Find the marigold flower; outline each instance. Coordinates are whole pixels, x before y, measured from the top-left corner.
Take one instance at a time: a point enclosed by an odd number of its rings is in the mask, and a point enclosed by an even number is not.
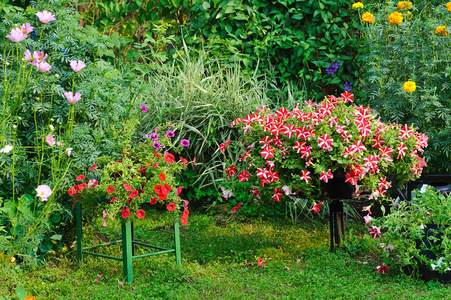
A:
[[[370,14],[372,13],[367,12],[362,15],[362,21],[366,23],[374,23],[375,21],[374,15]]]
[[[352,4],[352,8],[355,9],[363,8],[364,7],[363,3],[359,2],[355,2],[357,3]]]
[[[398,9],[407,10],[412,8],[412,2],[408,1],[399,1],[397,5]]]
[[[446,4],[447,10],[451,12],[451,2],[449,2]]]
[[[400,24],[402,23],[403,19],[402,13],[397,12],[393,12],[393,13],[389,15],[388,20],[389,23],[393,25]]]
[[[410,93],[416,90],[416,86],[415,82],[411,81],[406,81],[403,86],[403,88],[405,92]]]
[[[438,26],[436,29],[435,34],[441,35],[444,36],[448,36],[449,34],[448,30],[447,30],[446,26]]]

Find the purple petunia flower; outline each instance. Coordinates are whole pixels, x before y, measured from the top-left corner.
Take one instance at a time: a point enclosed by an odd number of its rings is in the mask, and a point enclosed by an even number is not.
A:
[[[145,134],[147,135],[143,135],[142,138],[142,139],[147,140],[149,137],[149,135]]]
[[[171,138],[175,136],[175,133],[174,132],[169,130],[169,131],[166,132],[166,135]]]
[[[186,139],[182,139],[180,143],[182,146],[186,147],[190,145],[190,141]]]
[[[142,103],[141,108],[143,112],[147,112],[148,111],[146,106],[147,105],[143,104]]]
[[[345,91],[349,92],[353,90],[352,85],[354,83],[345,82],[344,85],[344,91]]]
[[[160,150],[161,148],[161,144],[157,142],[155,142],[154,141],[153,146],[156,150]]]
[[[149,135],[149,139],[150,137],[151,139],[156,141],[157,139],[158,141],[159,137],[157,133],[152,133]]]

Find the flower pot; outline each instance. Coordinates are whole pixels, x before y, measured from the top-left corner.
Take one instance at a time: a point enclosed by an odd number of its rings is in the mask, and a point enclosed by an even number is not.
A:
[[[424,230],[424,235],[422,239],[416,241],[416,248],[420,250],[420,254],[426,256],[426,258],[432,261],[437,261],[441,256],[442,251],[440,249],[435,253],[431,250],[431,246],[438,246],[442,243],[443,233],[437,225],[433,224],[427,224]],[[442,274],[438,271],[433,270],[431,264],[427,265],[425,263],[418,261],[419,271],[420,278],[426,281],[433,280],[439,280],[440,282],[447,283],[451,282],[451,271],[448,271]],[[434,236],[439,240],[432,242],[427,238],[433,236]],[[425,248],[423,250],[422,245],[424,244]]]

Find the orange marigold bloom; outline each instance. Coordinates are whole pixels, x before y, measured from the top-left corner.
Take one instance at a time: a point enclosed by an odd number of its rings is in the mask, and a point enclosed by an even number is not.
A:
[[[412,2],[408,1],[399,1],[397,5],[398,9],[407,10],[411,9],[412,7]]]
[[[374,15],[370,14],[372,13],[367,12],[363,14],[362,17],[363,22],[368,23],[374,23],[375,21]]]
[[[448,2],[446,5],[448,11],[451,11],[451,2]]]
[[[448,36],[449,34],[448,30],[447,30],[446,26],[438,26],[436,29],[435,34],[441,35],[444,36]]]
[[[393,13],[389,15],[388,20],[389,23],[394,25],[397,24],[401,24],[403,20],[403,18],[402,13],[397,12],[393,12]]]

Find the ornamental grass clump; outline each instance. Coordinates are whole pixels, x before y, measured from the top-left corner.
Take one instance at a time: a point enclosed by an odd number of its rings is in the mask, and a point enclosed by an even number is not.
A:
[[[107,227],[110,222],[119,220],[128,221],[136,218],[141,219],[145,217],[145,211],[139,206],[143,203],[149,203],[153,205],[159,203],[164,205],[168,211],[178,212],[183,207],[181,223],[186,226],[189,212],[187,200],[182,200],[179,196],[183,188],[175,178],[188,166],[188,161],[181,156],[175,157],[185,145],[174,145],[172,141],[178,128],[169,123],[159,126],[136,143],[131,143],[130,139],[131,133],[134,129],[135,124],[131,122],[125,126],[123,146],[120,158],[116,159],[109,157],[104,157],[100,159],[99,165],[95,164],[91,167],[88,173],[77,176],[75,185],[68,189],[68,193],[73,199],[73,203],[79,202],[83,205],[84,209],[90,216],[102,214],[102,225]]]
[[[234,193],[241,191],[249,194],[248,200],[252,199],[277,202],[294,194],[299,197],[311,197],[330,180],[339,178],[341,185],[352,187],[356,195],[365,192],[371,200],[384,197],[393,180],[407,180],[417,178],[421,175],[425,162],[420,156],[427,145],[428,140],[427,136],[406,125],[383,123],[370,108],[353,104],[353,94],[346,92],[339,97],[330,96],[318,104],[308,101],[302,106],[297,104],[292,111],[282,108],[272,113],[268,107],[261,107],[255,112],[232,122],[242,130],[242,138],[234,144],[228,141],[220,145],[219,151],[224,151],[231,147],[240,156],[235,160],[225,159],[228,163],[222,194],[224,198],[235,197]],[[238,184],[243,184],[248,190],[239,189]]]

